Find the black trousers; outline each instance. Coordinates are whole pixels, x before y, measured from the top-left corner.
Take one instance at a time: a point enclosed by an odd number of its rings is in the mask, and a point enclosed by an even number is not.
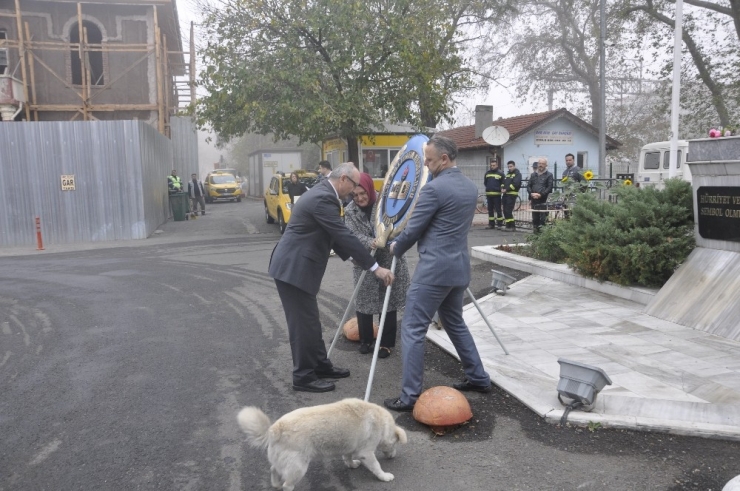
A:
[[[501,195],[487,195],[488,210],[489,220],[489,226],[502,226],[504,222],[504,216],[502,212],[502,199]]]
[[[381,338],[380,346],[390,348],[395,347],[397,328],[397,311],[387,311],[385,320],[385,324]],[[356,312],[360,340],[362,343],[373,344],[373,315]]]
[[[515,227],[515,221],[513,215],[513,211],[515,206],[517,195],[513,194],[504,194],[503,197],[503,211],[506,227],[509,228]]]
[[[533,227],[536,231],[543,226],[544,226],[547,220],[547,213],[543,212],[539,212],[536,210],[546,210],[546,199],[531,199],[532,209],[532,219]]]
[[[305,384],[319,379],[316,372],[325,372],[331,370],[333,365],[327,357],[326,347],[322,335],[317,298],[313,295],[290,284],[275,279],[276,286],[282,303],[286,318],[293,362],[293,384]]]

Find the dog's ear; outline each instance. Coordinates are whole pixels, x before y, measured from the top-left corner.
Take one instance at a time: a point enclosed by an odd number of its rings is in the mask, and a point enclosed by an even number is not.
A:
[[[406,432],[400,427],[396,426],[395,429],[395,434],[397,439],[400,443],[405,444],[407,443],[407,439]]]

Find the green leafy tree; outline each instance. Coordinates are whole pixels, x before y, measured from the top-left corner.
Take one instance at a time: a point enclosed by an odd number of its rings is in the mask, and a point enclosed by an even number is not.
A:
[[[348,141],[350,160],[358,161],[357,136],[376,131],[385,120],[408,122],[418,127],[452,113],[450,94],[470,85],[471,81],[456,43],[441,41],[444,36],[455,38],[457,30],[450,31],[449,19],[434,1],[390,0],[225,0],[204,9],[205,46],[201,53],[204,66],[199,84],[210,94],[199,101],[198,114],[200,123],[210,123],[222,138],[228,138],[250,132],[264,134],[273,133],[276,139],[285,139],[293,135],[301,141],[317,142],[332,134]]]
[[[639,189],[625,185],[613,191],[619,197],[616,203],[599,200],[589,193],[580,196],[569,220],[562,220],[531,239],[532,257],[557,262],[565,262],[584,276],[625,285],[638,284],[646,286],[662,286],[694,248],[692,191],[690,183],[677,179],[667,180],[664,191],[651,187]]]

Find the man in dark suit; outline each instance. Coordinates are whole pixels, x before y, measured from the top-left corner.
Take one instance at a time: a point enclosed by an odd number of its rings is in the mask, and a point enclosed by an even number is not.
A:
[[[287,228],[273,252],[269,267],[269,275],[274,278],[284,310],[288,327],[293,363],[293,389],[298,391],[323,392],[334,390],[334,383],[324,379],[344,378],[350,375],[349,370],[333,366],[327,355],[319,317],[317,296],[332,248],[344,260],[351,258],[364,269],[372,272],[387,285],[392,284],[393,276],[390,270],[380,267],[364,246],[348,229],[344,223],[342,202],[356,187],[360,179],[360,172],[352,163],[343,163],[330,173],[328,177],[306,192],[291,210],[291,215]]]
[[[435,178],[423,187],[411,217],[404,230],[391,245],[391,252],[399,258],[414,244],[418,242],[419,259],[407,296],[401,332],[403,368],[401,397],[385,400],[385,406],[396,411],[411,411],[423,388],[424,356],[426,333],[435,313],[439,313],[440,320],[459,355],[466,377],[462,382],[453,384],[455,388],[462,391],[491,392],[491,380],[484,368],[473,339],[462,317],[463,296],[470,282],[470,260],[467,239],[475,211],[478,191],[476,185],[461,173],[456,166],[457,146],[449,138],[434,136],[427,143],[424,152],[425,164]]]

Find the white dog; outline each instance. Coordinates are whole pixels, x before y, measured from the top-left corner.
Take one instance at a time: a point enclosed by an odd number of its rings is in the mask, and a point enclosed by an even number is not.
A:
[[[237,418],[240,426],[247,435],[250,445],[262,449],[267,448],[269,461],[271,465],[271,482],[273,487],[291,491],[307,472],[309,462],[316,456],[341,456],[348,467],[356,468],[362,463],[381,481],[390,481],[394,479],[393,474],[384,472],[374,453],[376,448],[380,449],[387,458],[395,457],[396,442],[407,443],[406,431],[396,425],[392,415],[383,407],[354,398],[350,398],[334,403],[298,409],[286,414],[271,425],[269,418],[257,407],[245,407],[240,411]]]

